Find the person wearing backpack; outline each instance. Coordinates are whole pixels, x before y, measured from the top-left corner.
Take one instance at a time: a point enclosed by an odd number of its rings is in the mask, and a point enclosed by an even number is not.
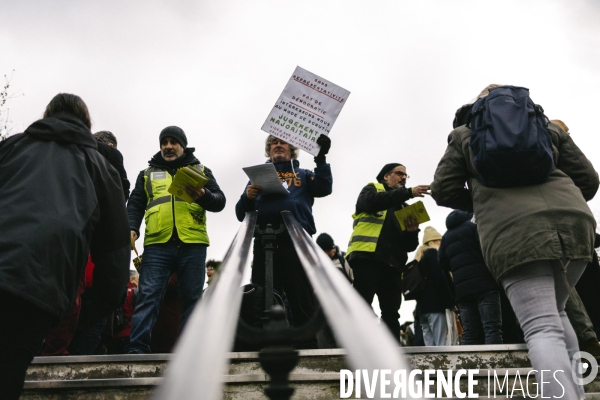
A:
[[[426,346],[442,346],[446,345],[446,337],[448,332],[448,328],[446,318],[446,309],[454,307],[454,299],[449,287],[446,277],[438,262],[438,249],[441,242],[442,236],[434,227],[428,226],[424,230],[423,243],[417,250],[415,255],[415,259],[418,263],[418,267],[428,283],[416,299],[416,305],[415,314],[423,330],[423,338]]]
[[[587,202],[592,199],[598,190],[599,178],[591,163],[564,130],[544,117],[541,108],[534,105],[525,88],[491,85],[482,91],[473,105],[466,124],[458,126],[449,134],[447,150],[437,166],[431,190],[438,205],[474,213],[485,261],[492,274],[505,290],[523,330],[537,381],[542,383],[541,370],[552,370],[553,377],[544,379],[543,388],[545,396],[569,399],[581,399],[584,395],[583,388],[572,379],[571,361],[578,349],[576,336],[564,310],[570,289],[578,280],[592,255],[596,222]],[[531,171],[523,167],[516,169],[514,165],[526,165],[529,157],[537,160]],[[552,161],[550,167],[546,163],[549,155]],[[479,133],[488,136],[483,142]],[[457,123],[465,121],[457,115]]]

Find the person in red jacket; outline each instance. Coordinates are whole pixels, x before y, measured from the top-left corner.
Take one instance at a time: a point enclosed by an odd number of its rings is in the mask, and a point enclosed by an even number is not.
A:
[[[109,354],[125,354],[125,347],[129,342],[131,326],[131,320],[135,306],[135,302],[138,289],[138,285],[139,275],[136,270],[130,270],[130,281],[128,282],[127,289],[126,300],[122,307],[116,310],[113,322],[113,326],[114,332],[112,340],[108,344],[107,349]]]

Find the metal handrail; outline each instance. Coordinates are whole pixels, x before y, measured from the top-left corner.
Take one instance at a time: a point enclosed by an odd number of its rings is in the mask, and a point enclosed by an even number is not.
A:
[[[385,326],[376,323],[372,309],[348,283],[346,278],[340,273],[331,260],[316,244],[289,212],[281,212],[282,216],[297,253],[317,297],[336,338],[346,350],[349,364],[354,370],[358,369],[372,371],[378,369],[387,369],[392,371],[405,370],[407,376],[411,369],[397,342]]]
[[[220,268],[219,273],[190,317],[185,330],[176,347],[172,361],[168,365],[163,383],[155,394],[154,399],[198,399],[215,400],[222,397],[222,376],[226,371],[228,359],[227,353],[233,345],[241,304],[242,294],[241,288],[256,222],[256,211],[247,214]],[[407,375],[411,369],[397,343],[385,326],[377,324],[372,310],[351,286],[327,256],[313,241],[289,212],[283,211],[282,216],[299,258],[336,338],[346,350],[349,364],[354,369],[368,370],[370,375],[376,369],[385,369],[393,371],[405,370]]]
[[[227,352],[231,350],[237,326],[242,297],[241,287],[245,270],[249,267],[247,261],[250,251],[257,215],[255,211],[247,213],[220,267],[219,273],[193,311],[175,349],[175,353],[166,370],[164,381],[153,397],[157,399],[179,399],[183,400],[198,399],[212,400],[221,398],[222,386],[222,375],[226,372],[228,361]]]

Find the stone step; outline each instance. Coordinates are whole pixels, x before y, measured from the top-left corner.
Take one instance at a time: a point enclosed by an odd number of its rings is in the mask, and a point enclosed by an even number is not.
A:
[[[80,357],[40,357],[35,359],[28,371],[23,399],[83,399],[87,400],[106,399],[146,399],[160,382],[160,377],[170,359],[170,354],[92,356]],[[502,378],[508,373],[508,387],[512,387],[518,373],[523,382],[531,369],[525,345],[498,345],[493,346],[411,347],[402,349],[409,359],[414,368],[444,370],[479,369],[477,393],[487,396],[488,380],[488,370],[493,370]],[[300,361],[290,377],[291,385],[297,389],[293,398],[328,399],[340,397],[340,369],[349,369],[346,363],[345,351],[341,349],[299,351]],[[222,379],[225,384],[223,399],[265,399],[264,390],[269,378],[260,367],[257,353],[229,353],[230,364]],[[586,390],[593,397],[600,391],[600,377],[587,385]],[[461,389],[466,391],[467,379],[461,379]],[[530,393],[534,393],[535,387],[529,381]]]
[[[171,358],[171,354],[149,354],[143,355],[76,356],[64,357],[36,357],[27,372],[26,381],[89,379],[157,377],[161,375],[167,363]],[[404,347],[402,350],[416,369],[465,369],[474,368],[485,369],[530,367],[525,345],[495,345],[493,346],[458,346],[436,347]],[[299,350],[300,360],[295,372],[304,373],[338,372],[342,369],[348,369],[345,358],[346,352],[342,349],[324,349],[320,350]],[[232,375],[263,373],[256,352],[241,352],[239,353],[229,353],[230,362],[227,374]]]

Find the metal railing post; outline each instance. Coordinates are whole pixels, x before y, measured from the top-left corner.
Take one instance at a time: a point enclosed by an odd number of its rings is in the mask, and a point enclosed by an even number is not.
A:
[[[269,385],[265,389],[265,394],[272,400],[286,400],[290,399],[295,390],[290,384],[289,379],[289,374],[296,366],[299,360],[298,351],[289,345],[271,345],[260,350],[259,355],[259,360],[262,368],[270,377]],[[275,305],[267,312],[268,316],[268,322],[265,328],[271,331],[277,331],[286,328],[285,320],[286,316],[285,311],[282,307]]]
[[[285,230],[284,226],[279,227],[277,230],[274,230],[271,224],[267,224],[266,228],[262,230],[257,227],[255,229],[258,234],[261,235],[265,253],[265,311],[270,310],[273,305],[274,284],[273,283],[273,255],[276,248],[276,243],[277,235]]]

